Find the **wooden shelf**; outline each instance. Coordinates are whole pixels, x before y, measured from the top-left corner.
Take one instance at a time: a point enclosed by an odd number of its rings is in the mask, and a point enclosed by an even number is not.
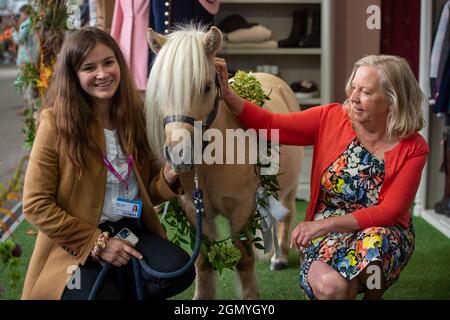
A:
[[[304,4],[310,4],[310,3],[314,4],[321,3],[321,0],[220,0],[221,4]]]
[[[297,98],[298,101],[301,106],[307,105],[310,106],[317,106],[321,104],[321,98],[319,97],[315,97],[317,98],[305,99],[299,99]]]
[[[221,8],[216,18],[218,22],[233,14],[238,14],[245,18],[251,23],[259,23],[271,30],[273,38],[277,40],[288,38],[292,32],[293,12],[303,8],[320,8],[320,23],[321,29],[320,42],[321,46],[317,48],[277,48],[225,47],[219,52],[219,56],[226,57],[230,70],[255,70],[259,66],[276,65],[281,78],[288,84],[303,79],[308,79],[316,82],[319,86],[319,92],[320,96],[309,99],[296,99],[302,110],[332,102],[332,91],[334,39],[334,4],[341,1],[333,0],[221,0]],[[309,200],[310,178],[313,153],[311,148],[306,147],[298,185],[297,199]]]
[[[322,52],[321,48],[274,48],[270,49],[266,48],[223,48],[218,54],[237,55],[320,55]]]

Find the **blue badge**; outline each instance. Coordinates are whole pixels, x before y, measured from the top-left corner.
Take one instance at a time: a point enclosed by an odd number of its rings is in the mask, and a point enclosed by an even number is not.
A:
[[[132,200],[124,198],[118,198],[113,206],[113,212],[116,216],[117,215],[134,218],[139,218],[141,214],[143,204],[141,200]]]

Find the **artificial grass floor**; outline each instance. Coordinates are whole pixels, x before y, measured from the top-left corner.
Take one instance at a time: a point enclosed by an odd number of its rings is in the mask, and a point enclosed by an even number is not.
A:
[[[401,275],[399,280],[385,293],[384,298],[388,300],[394,299],[405,300],[416,299],[420,300],[437,299],[450,299],[450,240],[422,219],[414,217],[413,221],[416,233],[416,246],[413,256]],[[303,299],[298,287],[298,253],[292,249],[289,255],[289,264],[287,269],[275,272],[269,271],[269,261],[258,261],[256,265],[256,272],[261,294],[261,299],[276,300],[292,300]],[[19,268],[22,276],[18,288],[10,288],[7,284],[7,273],[6,269],[0,269],[0,284],[4,287],[5,291],[1,299],[19,299],[26,271],[36,237],[25,233],[32,228],[27,221],[23,221],[13,234],[14,241],[22,246],[23,252]],[[218,299],[239,299],[235,286],[235,272],[226,269],[218,278]],[[303,220],[307,202],[298,201],[296,222]],[[194,288],[193,284],[188,290],[171,299],[192,299]],[[226,232],[227,228],[224,220],[219,220],[222,235]]]

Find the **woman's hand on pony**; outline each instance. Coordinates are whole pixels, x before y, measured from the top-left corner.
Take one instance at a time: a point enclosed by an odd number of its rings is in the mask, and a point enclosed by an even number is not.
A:
[[[167,183],[169,187],[176,181],[178,177],[178,173],[176,173],[170,165],[166,161],[163,171],[164,178]]]
[[[132,243],[119,239],[115,238],[111,238],[107,241],[106,246],[100,253],[100,258],[109,263],[117,267],[125,266],[128,263],[132,256],[136,257],[138,259],[142,259],[143,257],[138,251],[134,249]]]
[[[241,113],[244,106],[244,99],[235,94],[233,90],[230,87],[228,81],[228,71],[226,63],[224,59],[215,57],[215,64],[219,77],[220,85],[221,83],[222,98],[225,102],[234,115],[238,116]]]

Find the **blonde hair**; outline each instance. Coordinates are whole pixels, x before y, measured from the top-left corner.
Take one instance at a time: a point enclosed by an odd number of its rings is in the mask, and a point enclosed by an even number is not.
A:
[[[193,24],[179,25],[172,33],[167,36],[167,41],[161,48],[153,62],[148,81],[146,95],[147,133],[151,149],[154,150],[161,163],[164,161],[164,150],[165,132],[162,126],[164,111],[170,109],[175,114],[189,114],[192,105],[196,104],[204,90],[205,80],[210,76],[213,65],[205,53],[204,38],[207,30],[206,26]]]
[[[356,62],[349,78],[346,84],[345,89],[348,97],[344,104],[351,118],[351,111],[349,98],[352,92],[352,82],[359,67],[364,66],[373,67],[380,71],[380,83],[383,90],[390,103],[389,113],[387,118],[386,131],[389,138],[393,137],[404,138],[422,129],[425,125],[421,107],[424,99],[424,96],[407,61],[401,57],[388,55],[369,55]]]

